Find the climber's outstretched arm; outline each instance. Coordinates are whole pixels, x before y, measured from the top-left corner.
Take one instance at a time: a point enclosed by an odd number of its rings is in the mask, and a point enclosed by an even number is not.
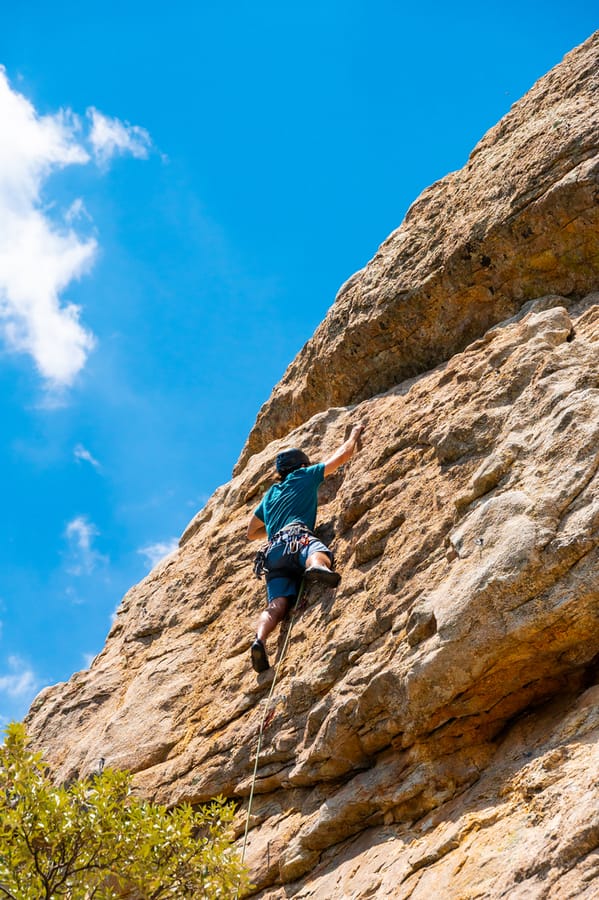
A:
[[[326,477],[334,473],[337,469],[348,461],[352,456],[356,448],[359,444],[360,438],[364,430],[364,425],[358,424],[352,428],[350,436],[335,452],[330,458],[325,461],[325,466],[324,475]]]

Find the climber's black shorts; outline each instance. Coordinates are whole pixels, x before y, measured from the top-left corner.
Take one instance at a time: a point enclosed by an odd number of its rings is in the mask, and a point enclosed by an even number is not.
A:
[[[295,603],[308,556],[318,552],[322,552],[327,554],[332,563],[333,554],[321,541],[311,536],[309,542],[300,548],[296,558],[299,565],[296,573],[289,571],[289,565],[285,552],[285,544],[281,542],[276,544],[269,550],[267,558],[268,571],[266,575],[267,597],[268,604],[278,597],[286,597],[290,602],[290,606]]]

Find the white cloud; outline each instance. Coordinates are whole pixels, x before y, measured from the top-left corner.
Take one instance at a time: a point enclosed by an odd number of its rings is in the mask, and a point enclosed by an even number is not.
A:
[[[70,561],[68,567],[69,573],[75,575],[88,575],[92,573],[98,564],[104,563],[108,560],[94,548],[93,543],[99,532],[95,525],[88,520],[87,516],[77,516],[66,525],[65,533],[69,546]]]
[[[0,692],[13,699],[20,699],[28,697],[33,698],[38,689],[38,680],[32,669],[27,666],[18,656],[9,656],[7,661],[9,672],[4,674],[0,674]]]
[[[96,109],[92,107],[86,111],[92,123],[89,139],[96,159],[102,166],[115,156],[129,153],[137,158],[147,158],[152,142],[150,135],[144,128],[124,123],[118,119],[105,116]]]
[[[97,469],[101,469],[101,464],[93,456],[82,444],[77,444],[74,449],[74,456],[77,461],[83,461],[88,463]]]
[[[152,568],[178,548],[178,539],[174,537],[162,542],[157,542],[140,549],[136,552],[145,557],[148,565]]]
[[[0,271],[0,336],[9,350],[31,355],[42,378],[52,388],[68,387],[83,367],[95,343],[93,334],[81,324],[79,307],[62,298],[63,293],[72,282],[89,272],[97,256],[98,246],[95,237],[84,237],[74,229],[74,223],[88,217],[82,198],[75,199],[60,221],[50,205],[42,203],[42,193],[51,174],[68,166],[88,164],[93,159],[86,148],[82,121],[68,109],[41,117],[26,97],[11,88],[4,68],[0,66]],[[105,162],[116,152],[146,157],[151,141],[144,129],[135,128],[91,110],[92,127],[89,139],[94,157]]]
[[[65,221],[70,224],[78,220],[86,220],[90,222],[92,221],[91,217],[86,208],[82,198],[76,198],[67,209],[64,215]]]
[[[79,122],[71,113],[63,111],[47,116],[39,116],[29,101],[10,87],[4,69],[0,68],[0,119],[2,126],[0,141],[0,327],[7,345],[13,350],[29,353],[33,358],[41,375],[53,385],[68,385],[82,366],[94,343],[92,335],[79,324],[79,309],[72,304],[61,305],[59,294],[74,278],[80,277],[90,266],[96,253],[95,240],[81,240],[72,229],[58,229],[42,210],[40,197],[43,184],[52,171],[69,165],[86,163],[90,158],[78,141]]]

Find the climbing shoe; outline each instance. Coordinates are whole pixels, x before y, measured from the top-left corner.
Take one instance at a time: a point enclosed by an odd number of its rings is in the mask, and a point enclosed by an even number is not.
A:
[[[312,566],[305,569],[305,579],[307,583],[317,583],[326,585],[332,587],[337,587],[341,579],[341,575],[323,566]]]
[[[253,669],[258,673],[264,672],[270,667],[263,642],[257,638],[252,644],[250,650]]]

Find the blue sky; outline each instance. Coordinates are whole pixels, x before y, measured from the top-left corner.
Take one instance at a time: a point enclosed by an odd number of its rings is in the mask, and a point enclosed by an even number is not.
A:
[[[4,5],[0,35],[0,335],[1,470],[4,501],[0,513],[0,722],[21,717],[41,686],[68,678],[100,650],[121,597],[173,543],[194,514],[229,475],[262,402],[326,313],[340,285],[367,262],[424,187],[464,164],[473,145],[539,77],[598,27],[594,2],[407,4],[396,2],[181,2],[38,2]]]

